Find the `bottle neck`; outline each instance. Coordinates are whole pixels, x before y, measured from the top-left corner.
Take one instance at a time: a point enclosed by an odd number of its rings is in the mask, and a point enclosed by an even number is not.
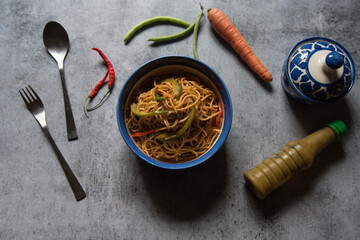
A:
[[[337,136],[335,132],[332,128],[328,127],[323,127],[325,128],[320,129],[313,133],[300,140],[300,142],[302,142],[306,143],[309,149],[308,149],[314,156],[318,154],[323,150],[331,143],[336,140]]]

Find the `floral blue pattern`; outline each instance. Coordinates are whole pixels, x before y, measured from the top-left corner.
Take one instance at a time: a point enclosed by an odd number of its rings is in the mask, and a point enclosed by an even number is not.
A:
[[[304,103],[324,102],[328,102],[336,100],[344,96],[351,88],[353,84],[355,75],[354,65],[350,55],[341,45],[332,40],[324,38],[309,38],[302,41],[297,44],[290,53],[288,58],[285,60],[282,71],[282,85],[285,91],[297,100]],[[319,51],[325,51],[336,51],[344,56],[343,73],[341,77],[336,82],[329,84],[322,83],[313,78],[310,73],[308,67],[309,60],[313,54]]]

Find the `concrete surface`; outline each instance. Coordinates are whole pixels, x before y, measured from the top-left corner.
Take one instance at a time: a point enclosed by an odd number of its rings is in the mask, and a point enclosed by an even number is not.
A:
[[[142,20],[159,15],[169,15],[193,22],[200,11],[198,1],[133,0],[79,1],[37,1],[2,0],[0,15],[0,77],[1,81],[0,130],[0,239],[359,239],[360,194],[359,187],[360,90],[358,82],[344,100],[323,106],[307,106],[299,104],[286,96],[280,85],[281,66],[288,52],[296,42],[308,37],[321,36],[332,38],[346,47],[359,68],[360,47],[359,0],[333,1],[288,1],[284,0],[264,1],[203,1],[204,8],[218,8],[224,11],[238,28],[267,68],[272,72],[274,79],[270,84],[263,84],[212,30],[207,19],[206,10],[201,22],[198,49],[200,59],[212,67],[225,81],[231,94],[234,109],[233,126],[225,145],[211,160],[195,168],[181,171],[168,171],[155,168],[137,159],[124,142],[118,130],[115,110],[119,93],[125,81],[138,66],[153,58],[168,55],[193,56],[191,35],[173,43],[153,45],[146,40],[150,37],[178,32],[182,28],[169,25],[158,25],[141,32],[126,46],[123,42],[124,34],[134,25]],[[242,174],[279,149],[287,142],[307,135],[335,118],[340,118],[348,125],[349,131],[345,138],[333,144],[317,157],[313,167],[300,174],[262,201],[255,199],[244,185]],[[65,76],[79,137],[77,141],[68,142],[66,137],[64,109],[59,75],[55,61],[47,54],[42,41],[42,28],[51,20],[59,21],[66,29],[70,38],[71,47],[65,62]],[[40,95],[45,105],[49,127],[55,141],[87,192],[87,197],[80,202],[76,202],[54,153],[38,125],[23,103],[17,90],[29,83]],[[105,73],[106,69],[97,53],[90,49],[100,47],[113,63],[116,73],[115,89],[102,107],[91,113],[88,120],[83,113],[83,103],[90,90]]]

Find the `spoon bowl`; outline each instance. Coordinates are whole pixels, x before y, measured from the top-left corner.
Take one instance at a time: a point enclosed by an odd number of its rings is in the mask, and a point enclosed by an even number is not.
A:
[[[58,64],[64,62],[66,56],[69,49],[69,38],[67,33],[63,27],[58,23],[53,21],[47,23],[44,29],[43,34],[43,41],[46,48],[50,55],[56,60]]]
[[[78,138],[75,123],[72,112],[69,98],[66,86],[64,72],[64,61],[66,56],[69,49],[69,38],[67,33],[65,29],[57,22],[52,21],[47,23],[43,31],[43,41],[46,48],[49,53],[57,62],[60,74],[62,86],[65,107],[66,121],[68,140],[74,140]]]

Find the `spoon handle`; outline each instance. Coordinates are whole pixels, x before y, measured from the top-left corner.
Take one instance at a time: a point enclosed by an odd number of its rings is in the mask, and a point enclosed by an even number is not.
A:
[[[69,141],[74,140],[76,140],[78,137],[72,111],[68,94],[65,81],[64,70],[63,66],[59,65],[59,69],[61,80],[63,92],[64,101],[66,120],[67,131],[68,139]]]

